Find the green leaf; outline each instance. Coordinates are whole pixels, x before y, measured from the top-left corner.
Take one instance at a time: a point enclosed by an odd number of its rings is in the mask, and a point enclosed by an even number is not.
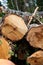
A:
[[[0,44],[1,46],[2,42],[0,39]]]
[[[9,54],[13,56],[14,54],[15,53],[11,50],[10,49]]]

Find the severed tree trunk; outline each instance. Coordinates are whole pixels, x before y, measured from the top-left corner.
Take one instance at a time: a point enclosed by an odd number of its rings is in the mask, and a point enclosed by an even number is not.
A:
[[[17,41],[23,38],[23,37],[26,33],[28,30],[28,29],[25,23],[24,24],[24,20],[20,17],[16,15],[11,14],[9,15],[6,17],[5,16],[4,23],[2,26],[2,34],[6,37],[13,41]]]
[[[4,59],[0,59],[0,65],[16,65],[14,63],[8,60]]]
[[[43,65],[43,51],[40,50],[36,52],[31,55],[32,56],[27,57],[27,62],[31,64],[29,65]]]
[[[32,27],[29,31],[27,35],[27,40],[30,44],[30,45],[34,47],[43,49],[43,25],[41,25],[37,27]]]
[[[7,40],[2,37],[0,37],[0,59],[6,59],[10,58],[10,57],[9,50],[10,52],[10,47],[7,41],[5,41]]]

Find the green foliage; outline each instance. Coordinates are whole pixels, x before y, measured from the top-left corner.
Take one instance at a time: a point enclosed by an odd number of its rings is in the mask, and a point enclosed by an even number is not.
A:
[[[22,0],[17,0],[18,2],[19,10],[24,11],[24,1]]]
[[[15,9],[16,10],[17,9],[16,5],[16,1],[14,0],[12,0],[12,3],[11,0],[7,0],[8,7],[11,9]],[[19,8],[19,10],[22,10],[23,12],[23,6],[24,4],[23,0],[17,0]],[[12,4],[13,2],[13,6]]]
[[[7,0],[8,7],[12,9],[13,9],[12,5],[10,1],[11,0]]]
[[[42,6],[43,6],[43,0],[37,0],[37,5]]]
[[[0,15],[0,17],[2,17],[6,14],[1,12]]]
[[[9,52],[10,55],[14,56],[14,53],[11,49]]]
[[[37,4],[39,7],[39,11],[43,11],[43,0],[37,0]]]
[[[27,0],[27,1],[25,0],[27,2],[28,2],[29,6],[27,7],[26,8],[25,4],[24,0],[18,0],[17,1],[18,6],[19,10],[24,11],[26,11],[33,12],[37,4],[39,7],[39,11],[43,11],[43,0]],[[13,9],[17,10],[16,1],[16,0],[7,0],[8,7],[11,9]]]
[[[16,9],[16,6],[14,0],[10,1],[12,0],[7,0],[8,7],[11,9]],[[13,4],[12,5],[12,3],[13,3]]]

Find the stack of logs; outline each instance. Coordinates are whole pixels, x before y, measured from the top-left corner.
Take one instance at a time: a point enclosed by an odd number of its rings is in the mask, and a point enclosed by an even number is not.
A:
[[[42,49],[32,54],[31,56],[27,57],[27,62],[31,64],[29,65],[43,65],[43,26],[41,23],[39,26],[33,27],[32,26],[29,30],[28,28],[32,20],[35,15],[37,10],[38,10],[38,6],[35,10],[35,11],[32,16],[31,16],[28,24],[26,25],[23,19],[19,16],[14,14],[10,14],[4,18],[3,23],[3,25],[2,23],[0,30],[1,28],[1,33],[3,36],[2,38],[0,35],[0,58],[8,59],[10,57],[8,53],[9,51],[10,46],[9,45],[6,39],[8,39],[12,41],[18,41],[24,38],[22,37],[26,37],[25,38],[29,43],[32,47],[38,48]],[[24,43],[25,43],[25,42],[24,41]]]

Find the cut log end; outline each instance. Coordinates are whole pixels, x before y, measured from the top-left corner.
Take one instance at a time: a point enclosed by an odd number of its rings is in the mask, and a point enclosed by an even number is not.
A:
[[[2,37],[0,37],[0,59],[6,59],[10,58],[10,54],[9,53],[10,47],[7,41]]]
[[[5,16],[4,23],[2,29],[2,34],[6,37],[13,41],[17,40],[15,41],[17,41],[23,38],[23,37],[26,33],[28,30],[28,29],[23,19],[20,17],[16,15],[11,14],[9,15],[6,17]]]
[[[27,58],[27,62],[31,64],[29,65],[43,65],[43,51],[39,50],[41,51],[38,51],[34,53],[29,57]]]
[[[14,63],[8,60],[2,59],[0,59],[0,65],[16,65]]]
[[[34,47],[43,49],[43,25],[41,25],[37,27],[32,27],[30,30],[27,35],[27,40],[30,44],[30,45]]]

